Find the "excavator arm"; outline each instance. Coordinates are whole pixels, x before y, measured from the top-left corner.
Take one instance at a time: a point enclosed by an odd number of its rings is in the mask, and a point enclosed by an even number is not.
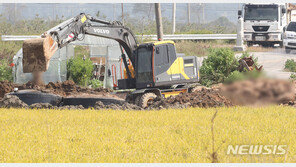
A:
[[[61,48],[76,40],[82,40],[85,34],[106,38],[115,40],[119,43],[121,48],[123,61],[129,77],[130,79],[131,74],[128,68],[128,64],[125,58],[124,50],[131,62],[132,62],[132,65],[135,69],[135,57],[134,53],[137,47],[138,43],[134,35],[131,30],[125,27],[119,22],[110,22],[102,20],[97,19],[83,13],[66,22],[57,27],[53,29],[47,34],[45,34],[43,39],[36,39],[26,40],[23,45],[23,66],[24,72],[28,72],[45,71],[47,70],[49,60],[56,50],[55,48]]]

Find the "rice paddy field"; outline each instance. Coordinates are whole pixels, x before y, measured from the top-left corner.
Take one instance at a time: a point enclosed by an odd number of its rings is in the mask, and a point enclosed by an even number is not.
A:
[[[44,162],[95,162],[99,163],[116,162],[220,162],[296,162],[296,109],[290,107],[274,106],[260,108],[244,107],[220,108],[211,108],[207,109],[197,108],[172,110],[144,111],[88,110],[57,110],[41,109],[37,110],[17,109],[0,109],[0,163],[17,162],[29,162],[33,163]],[[266,155],[239,155],[227,154],[228,145],[288,145],[287,154],[279,155],[272,154]]]

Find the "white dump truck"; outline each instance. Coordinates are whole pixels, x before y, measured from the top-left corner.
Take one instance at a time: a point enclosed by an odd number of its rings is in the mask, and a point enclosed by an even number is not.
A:
[[[274,44],[279,44],[281,47],[283,44],[283,27],[287,26],[286,11],[286,4],[244,4],[241,10],[238,11],[238,15],[243,18],[244,22],[243,23],[244,41],[246,41],[248,46],[252,46],[254,44],[258,44],[266,47],[269,46],[274,46]]]

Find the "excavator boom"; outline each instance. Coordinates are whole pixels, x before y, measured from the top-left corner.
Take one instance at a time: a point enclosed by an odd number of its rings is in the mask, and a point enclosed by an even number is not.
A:
[[[127,70],[130,78],[131,75],[128,69],[128,64],[125,58],[124,50],[128,57],[131,61],[134,68],[135,60],[134,52],[136,49],[138,44],[136,39],[132,32],[127,28],[123,26],[120,22],[110,22],[102,20],[97,19],[83,13],[67,21],[56,27],[47,34],[44,34],[42,38],[33,39],[25,40],[23,44],[23,69],[24,73],[45,72],[48,68],[50,59],[58,48],[61,48],[76,40],[79,40],[79,36],[82,36],[86,34],[101,37],[115,40],[119,43],[122,48],[122,57],[125,61],[124,64]]]

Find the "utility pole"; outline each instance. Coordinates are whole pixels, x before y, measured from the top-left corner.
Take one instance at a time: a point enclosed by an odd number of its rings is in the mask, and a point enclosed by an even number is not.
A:
[[[200,5],[202,5],[202,24],[205,24],[205,14],[204,7],[205,9],[205,4],[204,3]]]
[[[244,34],[243,29],[243,18],[240,17],[238,20],[237,27],[237,33],[236,46],[234,48],[235,51],[245,51],[245,46],[243,44],[243,38]]]
[[[123,3],[121,3],[122,13],[122,23],[124,26],[124,14],[123,7]]]
[[[172,34],[176,33],[175,32],[176,22],[176,3],[173,3],[172,14],[172,27],[173,25],[172,30]]]
[[[190,24],[190,3],[188,3],[187,6],[187,13],[188,11],[187,16],[188,16],[187,19],[187,23]]]
[[[52,7],[53,20],[55,20],[56,19],[55,14],[55,4],[53,2]]]
[[[14,16],[13,21],[15,25],[17,19],[16,17],[16,14],[17,10],[16,3],[14,3]]]
[[[157,31],[157,35],[158,41],[164,40],[163,39],[163,30],[162,21],[161,10],[160,3],[155,3],[155,13],[156,21]]]
[[[114,2],[113,7],[113,20],[116,20],[116,15],[115,14],[116,8],[116,4]]]

